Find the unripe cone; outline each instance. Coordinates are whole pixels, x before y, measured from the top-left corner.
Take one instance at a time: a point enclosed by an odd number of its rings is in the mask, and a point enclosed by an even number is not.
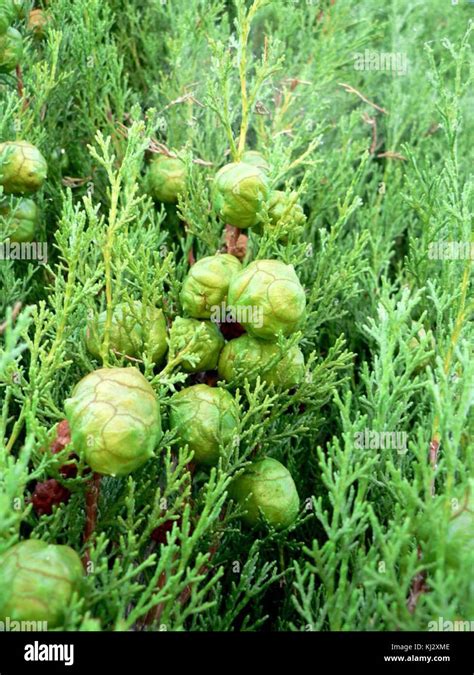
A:
[[[269,190],[266,174],[256,167],[243,162],[229,164],[220,169],[215,178],[213,188],[213,200],[214,208],[224,222],[238,228],[246,228],[256,225],[259,221],[259,212],[262,201],[267,199]]]
[[[283,354],[275,343],[254,338],[249,335],[244,335],[227,343],[221,353],[218,364],[218,373],[220,378],[232,383],[241,370],[249,374],[245,375],[251,383],[260,375],[262,381],[282,389],[290,389],[302,381],[305,370],[304,357],[300,349],[296,345]],[[280,359],[270,368],[265,367],[278,355]]]
[[[71,397],[65,401],[64,407],[71,431],[72,446],[77,453],[83,456],[94,472],[115,476],[127,474],[137,469],[153,456],[153,451],[161,437],[161,420],[158,401],[154,391],[142,374],[134,366],[125,368],[104,368],[94,371],[85,377],[76,385]]]
[[[226,446],[235,439],[238,428],[238,409],[236,403],[231,394],[223,389],[210,387],[204,383],[183,389],[171,397],[170,427],[177,431],[178,437],[183,445],[187,444],[194,453],[194,462],[210,465],[216,464],[219,458],[221,446]]]
[[[181,363],[181,367],[187,372],[197,372],[216,369],[217,365],[218,359],[225,342],[222,334],[215,324],[210,321],[198,321],[200,320],[177,317],[174,321],[170,331],[170,355],[174,356],[179,352],[186,348],[191,342],[194,336],[199,332],[194,345],[188,355],[198,357],[193,366],[191,362],[187,356]]]
[[[178,195],[185,191],[186,183],[186,168],[184,163],[181,159],[159,154],[150,164],[147,176],[147,188],[150,195],[154,198],[162,202],[171,203],[176,203],[178,199]]]
[[[13,0],[0,0],[0,36],[4,34],[14,21],[15,16],[16,12],[15,7]]]
[[[25,198],[20,198],[12,205],[8,202],[3,202],[0,206],[0,215],[4,217],[9,223],[10,231],[10,240],[13,242],[30,242],[34,240],[39,220],[39,209],[33,200]]]
[[[270,167],[268,163],[260,152],[252,150],[243,153],[241,157],[241,161],[247,164],[249,164],[258,168],[264,173],[269,173]]]
[[[162,310],[152,306],[147,307],[145,312],[141,301],[130,302],[119,303],[113,310],[109,341],[110,349],[121,355],[125,355],[140,359],[147,343],[150,351],[151,360],[155,363],[160,363],[167,350],[167,337],[166,322]],[[90,323],[86,330],[86,346],[90,353],[99,358],[104,335],[107,314],[105,310]]]
[[[246,329],[248,333],[258,338],[272,340],[276,338],[280,332],[287,337],[301,326],[304,317],[306,302],[305,294],[292,265],[287,265],[277,260],[256,260],[248,265],[243,271],[233,277],[229,286],[228,299],[228,305],[239,315],[246,317],[259,317],[259,321],[253,320],[238,320]]]
[[[293,192],[288,195],[282,191],[275,191],[270,195],[269,216],[272,224],[276,225],[280,223],[286,224],[290,227],[297,227],[303,225],[306,219],[303,209],[297,200],[297,193]]]
[[[61,625],[66,610],[70,604],[74,591],[79,591],[84,572],[80,558],[70,546],[49,544],[38,540],[27,540],[16,544],[0,556],[0,619],[5,620],[6,616],[15,621],[46,621],[49,629]]]
[[[23,55],[23,40],[21,35],[15,28],[9,27],[4,34],[0,34],[0,73],[8,73],[12,71],[21,60]]]
[[[13,141],[0,144],[0,183],[3,187],[6,194],[22,194],[36,192],[43,184],[47,175],[47,164],[45,159],[39,150],[33,145],[25,141]]]
[[[254,462],[231,484],[230,495],[245,511],[242,519],[250,526],[255,526],[262,522],[262,512],[266,521],[276,529],[281,529],[289,526],[296,520],[299,509],[299,498],[295,484],[289,471],[277,460],[270,458],[265,458]]]
[[[227,254],[218,254],[200,259],[192,266],[183,284],[180,296],[181,303],[185,312],[193,318],[210,318],[212,309],[221,305],[227,297],[229,285],[232,279],[242,268],[240,261],[234,256]]]

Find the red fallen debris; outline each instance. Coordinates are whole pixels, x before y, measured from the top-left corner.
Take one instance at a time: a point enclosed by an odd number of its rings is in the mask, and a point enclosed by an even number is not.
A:
[[[58,425],[56,434],[56,438],[51,445],[51,451],[54,455],[60,452],[71,442],[71,437],[69,425],[67,420],[62,420]],[[61,468],[60,473],[66,478],[75,478],[77,474],[77,465],[65,463]],[[69,454],[69,460],[77,459],[77,455],[74,453]]]
[[[219,322],[218,325],[223,336],[228,340],[230,340],[239,337],[245,333],[245,329],[237,322]]]
[[[63,503],[67,503],[71,495],[70,491],[66,488],[56,479],[47,479],[49,480],[37,483],[31,497],[31,502],[35,511],[38,515],[51,514],[54,506]],[[56,454],[62,451],[71,441],[70,429],[67,420],[63,420],[57,425],[56,436],[51,445],[50,448],[52,454]],[[75,478],[77,474],[77,465],[65,463],[60,467],[60,474],[66,478]],[[78,459],[76,453],[70,453],[68,460]]]
[[[31,501],[35,510],[38,515],[51,514],[54,506],[63,503],[67,503],[70,497],[71,492],[64,487],[55,479],[49,479],[41,483],[37,483],[31,498]]]
[[[217,371],[206,371],[195,374],[193,382],[197,384],[206,384],[211,387],[215,387],[219,379]]]
[[[55,454],[63,450],[71,441],[71,436],[68,421],[64,418],[58,425],[56,432],[56,437],[51,446],[51,452]]]
[[[248,236],[243,233],[239,228],[227,224],[225,228],[225,240],[227,252],[241,260],[245,257],[247,249],[248,240]]]
[[[159,544],[167,544],[167,534],[172,530],[174,523],[178,523],[178,528],[182,519],[175,520],[171,519],[166,521],[161,525],[153,530],[151,534],[151,539]]]

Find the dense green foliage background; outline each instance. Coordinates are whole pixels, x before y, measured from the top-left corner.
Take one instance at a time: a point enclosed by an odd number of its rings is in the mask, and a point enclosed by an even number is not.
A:
[[[242,427],[240,449],[216,470],[188,474],[188,455],[168,432],[155,460],[127,478],[102,479],[99,515],[84,594],[70,609],[64,629],[126,629],[142,627],[149,609],[159,607],[147,628],[174,630],[427,630],[431,620],[474,619],[473,550],[454,570],[446,562],[445,532],[453,504],[460,504],[473,468],[472,260],[430,260],[431,241],[471,242],[473,115],[471,43],[474,4],[444,0],[362,0],[275,0],[257,10],[250,30],[246,82],[259,85],[246,144],[268,156],[275,186],[297,188],[307,216],[306,228],[283,243],[271,234],[250,234],[248,259],[275,257],[293,263],[308,295],[309,311],[305,329],[295,337],[306,355],[307,375],[299,390],[279,394],[264,385],[241,385]],[[0,76],[0,140],[24,139],[39,146],[49,163],[49,178],[38,199],[43,212],[41,237],[50,244],[47,266],[21,261],[0,261],[0,314],[6,321],[0,345],[0,552],[26,536],[70,545],[82,553],[87,475],[64,482],[74,495],[51,515],[36,516],[28,499],[35,481],[56,477],[67,453],[54,457],[46,450],[64,413],[63,402],[81,376],[101,365],[84,350],[84,330],[90,310],[104,308],[104,285],[108,274],[116,301],[127,296],[154,300],[171,319],[179,312],[179,291],[192,247],[196,258],[215,253],[222,245],[222,225],[209,208],[209,178],[226,162],[230,135],[237,136],[243,111],[237,61],[241,55],[246,22],[242,0],[53,0],[44,4],[51,17],[44,41],[27,36],[24,19],[17,23],[28,42],[22,69],[23,92],[14,76]],[[293,473],[302,501],[302,515],[291,531],[260,533],[244,529],[226,495],[229,479],[251,452],[280,459]],[[153,204],[142,189],[152,139],[185,156],[192,178],[179,208],[187,228],[172,210]],[[367,51],[401,54],[407,61],[406,74],[355,68],[355,55]],[[407,450],[357,448],[354,434],[368,430],[407,433]],[[143,371],[159,394],[166,424],[168,395],[187,378],[178,370],[161,372],[146,362]],[[177,522],[166,544],[153,545],[150,532],[171,519]],[[428,459],[431,441],[440,442],[436,467]],[[421,572],[426,581],[413,602],[414,581]],[[23,303],[19,317],[11,317],[16,302]],[[425,555],[426,538],[436,553]],[[427,336],[412,341],[422,326]]]

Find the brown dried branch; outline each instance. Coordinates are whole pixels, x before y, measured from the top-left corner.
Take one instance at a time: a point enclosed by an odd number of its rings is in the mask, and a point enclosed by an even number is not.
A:
[[[354,94],[358,96],[362,100],[369,105],[380,112],[384,114],[390,114],[387,110],[379,106],[365,97],[362,93],[350,85],[346,83],[338,83],[339,86],[343,87],[346,92]]]
[[[273,138],[275,138],[279,136],[280,135],[284,135],[293,136],[293,130],[290,126],[290,128],[288,128],[281,130],[273,135]]]
[[[205,108],[206,106],[197,99],[196,100],[195,96],[190,92],[181,96],[167,104],[160,112],[160,114],[165,111],[174,106],[177,105],[188,102],[194,103],[200,107]]]
[[[255,113],[261,115],[268,115],[271,113],[270,112],[262,102],[258,101],[257,100],[255,107]]]
[[[22,303],[20,302],[16,302],[12,310],[11,319],[12,323],[15,321],[18,316],[20,312],[22,307]],[[4,333],[8,325],[8,321],[5,320],[1,325],[0,323],[0,335]]]
[[[436,469],[437,465],[438,454],[439,448],[439,441],[435,438],[433,438],[430,443],[429,450],[429,458],[430,464],[433,470],[433,476],[431,484],[431,494],[434,495],[435,493],[435,482],[434,473]]]
[[[17,89],[19,98],[23,99],[22,108],[23,111],[27,109],[30,103],[29,99],[25,96],[23,76],[21,65],[17,64],[15,68],[16,73],[17,85]]]
[[[154,154],[162,154],[168,157],[176,158],[177,154],[173,152],[164,144],[160,142],[154,138],[151,138],[148,147],[148,151]],[[125,124],[119,122],[117,125],[118,134],[119,133],[126,139],[128,135],[129,129]],[[200,158],[193,158],[192,162],[199,165],[204,166],[210,167],[214,166],[214,163]]]
[[[84,531],[83,542],[86,547],[83,559],[83,562],[86,567],[90,560],[90,555],[88,547],[90,541],[95,531],[97,522],[98,508],[98,503],[100,491],[101,474],[94,473],[90,481],[86,494],[86,522]]]
[[[407,158],[399,153],[391,151],[389,151],[382,153],[378,153],[377,156],[378,158],[399,159],[397,160],[407,161]]]
[[[290,89],[293,91],[297,86],[301,84],[306,85],[310,85],[313,83],[312,82],[294,77],[292,78],[286,78],[282,80],[282,83],[285,84],[289,85]]]
[[[425,132],[424,136],[427,137],[436,133],[442,128],[441,124],[435,122],[430,125],[429,129]]]
[[[362,117],[364,121],[372,127],[372,141],[369,150],[369,154],[373,155],[376,149],[377,145],[377,125],[375,117],[371,117],[365,112]]]
[[[426,584],[426,577],[424,572],[420,572],[414,578],[407,603],[407,607],[410,613],[413,614],[415,610],[420,596],[429,590]],[[421,550],[422,549],[418,548],[418,559],[421,559]]]
[[[84,178],[65,176],[61,181],[64,186],[74,188],[80,187],[92,180],[93,176],[84,177]]]

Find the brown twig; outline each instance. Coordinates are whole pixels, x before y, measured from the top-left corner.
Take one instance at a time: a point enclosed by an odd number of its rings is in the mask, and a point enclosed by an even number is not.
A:
[[[369,154],[373,155],[376,149],[377,145],[377,125],[375,117],[371,117],[365,112],[362,117],[364,121],[372,127],[372,141],[369,150]]]
[[[155,606],[150,609],[143,619],[139,622],[139,626],[142,627],[156,623],[160,620],[162,614],[165,606],[164,602],[160,602]],[[157,582],[156,587],[158,591],[165,587],[167,579],[167,573],[165,569],[160,575]],[[186,467],[191,481],[196,469],[195,463],[191,461]],[[179,557],[179,553],[177,551],[173,557],[173,562],[177,561]]]
[[[379,106],[365,97],[362,93],[350,85],[346,83],[338,83],[339,86],[343,87],[346,92],[354,94],[358,96],[362,100],[369,105],[380,112],[384,114],[390,114],[387,110]]]
[[[434,475],[437,465],[438,454],[439,446],[439,441],[435,438],[433,438],[430,443],[429,450],[429,460],[433,471],[433,475],[431,483],[431,493],[434,497],[435,491],[435,479]]]
[[[378,158],[399,159],[397,160],[407,161],[407,158],[399,153],[391,151],[386,151],[388,152],[378,153],[377,156]]]
[[[22,108],[24,110],[29,106],[29,100],[25,96],[23,77],[22,69],[20,64],[17,64],[15,69],[16,71],[17,85],[17,89],[19,98],[23,99]]]
[[[194,253],[194,249],[192,244],[188,253],[188,261],[190,266],[192,266],[195,264],[196,260]],[[184,229],[187,236],[189,229],[189,225],[185,222],[183,220]]]
[[[173,152],[164,144],[160,142],[155,138],[151,138],[147,150],[154,154],[162,154],[168,157],[176,158],[177,154]],[[129,128],[121,122],[118,122],[116,126],[118,133],[124,138],[128,138]],[[192,163],[203,166],[210,167],[214,166],[214,163],[200,158],[193,158]]]
[[[312,81],[304,80],[294,77],[290,78],[286,78],[282,80],[283,85],[284,84],[288,84],[289,85],[291,90],[293,91],[297,86],[301,84],[306,85],[312,85]]]
[[[61,181],[64,186],[73,188],[80,187],[87,183],[91,181],[93,177],[89,176],[84,178],[74,177],[65,176]]]
[[[176,105],[189,102],[194,103],[200,107],[205,108],[206,106],[201,102],[190,92],[188,92],[167,104],[160,112],[161,113]]]
[[[209,548],[209,557],[208,562],[201,567],[199,571],[199,575],[206,574],[209,570],[209,564],[217,552],[219,548],[219,543],[220,543],[217,539]],[[183,605],[188,601],[191,595],[192,591],[192,586],[188,585],[181,594],[179,600],[180,604]]]
[[[285,135],[290,136],[290,137],[294,135],[293,129],[290,127],[282,130],[281,130],[273,135],[273,138],[275,138],[281,135]]]
[[[257,101],[255,105],[255,113],[259,115],[269,115],[270,113],[269,109],[262,103],[263,102]]]
[[[420,572],[414,577],[411,588],[409,597],[407,603],[407,608],[412,615],[415,610],[418,600],[420,596],[428,590],[425,581],[426,577],[424,572]],[[421,550],[418,546],[418,559],[421,560],[422,555]]]
[[[156,605],[155,607],[151,608],[140,623],[139,625],[143,627],[147,625],[150,625],[159,621],[163,612],[164,608],[164,603],[162,602]],[[160,575],[156,586],[157,592],[163,589],[166,583],[167,577],[166,571],[163,571]],[[178,557],[177,554],[173,557],[173,561],[176,561]]]
[[[110,350],[116,355],[123,358],[133,362],[142,364],[143,360],[138,358],[132,357],[115,349]]]
[[[440,123],[435,122],[430,125],[430,126],[428,130],[424,133],[424,137],[427,137],[436,133],[442,128]]]
[[[94,473],[90,481],[86,494],[86,522],[84,531],[83,542],[86,547],[83,560],[85,567],[90,561],[90,555],[88,546],[91,538],[96,529],[98,510],[98,503],[100,491],[101,474]]]
[[[426,584],[426,572],[423,571],[414,576],[407,603],[407,607],[410,613],[413,614],[416,608],[419,597],[424,593],[428,591],[428,587]],[[429,451],[429,461],[433,471],[433,476],[431,482],[431,495],[434,496],[435,492],[435,480],[434,473],[436,468],[438,455],[439,443],[435,438],[430,442]],[[418,545],[418,559],[421,560],[422,556],[421,548]]]
[[[195,164],[202,166],[209,167],[215,166],[214,165],[214,163],[210,161],[208,161],[198,158],[193,158],[192,162]]]
[[[20,312],[22,307],[22,303],[18,301],[19,302],[16,302],[12,310],[11,319],[12,324],[16,319],[18,316]],[[0,334],[4,333],[7,327],[9,322],[6,320],[1,324],[0,325]]]

